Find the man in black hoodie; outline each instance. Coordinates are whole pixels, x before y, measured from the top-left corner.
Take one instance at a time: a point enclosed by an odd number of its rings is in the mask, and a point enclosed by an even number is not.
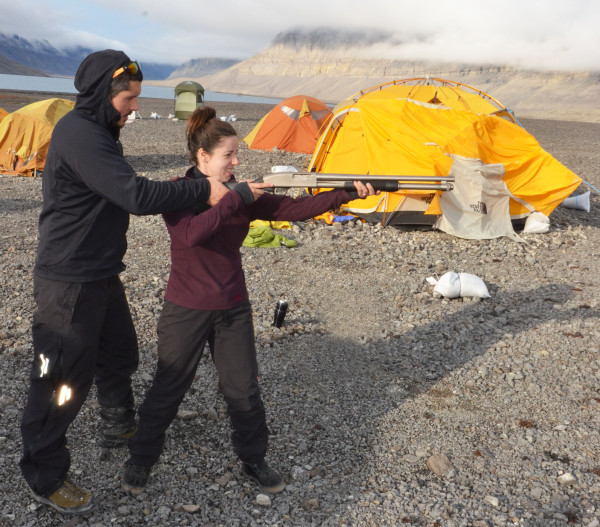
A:
[[[138,64],[119,51],[107,50],[91,54],[82,62],[75,77],[75,86],[78,92],[74,109],[58,122],[53,133],[43,177],[43,203],[39,221],[39,244],[34,270],[34,295],[36,303],[32,329],[34,351],[28,400],[23,414],[21,428],[24,447],[20,467],[35,499],[65,513],[82,513],[94,506],[93,495],[69,480],[70,457],[66,444],[66,431],[79,412],[94,381],[101,410],[100,445],[107,447],[124,445],[136,428],[131,378],[138,365],[137,337],[119,274],[125,267],[122,261],[127,247],[126,235],[130,214],[144,215],[164,213],[189,207],[197,202],[215,205],[228,189],[220,183],[203,180],[191,180],[177,183],[152,181],[138,176],[124,158],[119,136],[129,114],[137,108],[137,99],[141,91],[142,73]]]

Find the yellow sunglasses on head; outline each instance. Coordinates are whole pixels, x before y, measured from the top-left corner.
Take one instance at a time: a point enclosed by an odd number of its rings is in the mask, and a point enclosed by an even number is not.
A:
[[[113,79],[115,78],[126,70],[132,75],[136,74],[140,71],[140,67],[137,61],[133,61],[128,64],[124,66],[121,67],[115,71],[112,77]]]

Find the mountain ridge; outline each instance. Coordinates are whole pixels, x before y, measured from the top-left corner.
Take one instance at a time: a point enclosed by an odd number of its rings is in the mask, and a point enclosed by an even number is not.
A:
[[[187,61],[179,66],[166,79],[177,79],[185,77],[194,76],[194,77],[211,75],[228,68],[240,62],[238,59],[213,58],[198,58]]]
[[[195,80],[211,91],[284,99],[293,95],[306,94],[334,104],[374,85],[415,77],[436,77],[466,84],[491,95],[523,118],[528,117],[600,122],[600,71],[555,71],[523,69],[507,65],[395,59],[392,51],[401,49],[405,42],[391,34],[378,30],[345,31],[317,28],[312,30],[295,29],[278,33],[269,46],[246,60],[215,58],[197,58],[178,66],[142,63],[145,81],[152,85],[173,87],[183,80]],[[74,75],[80,63],[92,50],[82,47],[59,51],[46,41],[29,41],[16,35],[10,37],[0,32],[0,73],[28,75]]]
[[[301,94],[314,96],[330,104],[334,104],[372,86],[403,79],[419,77],[434,77],[467,84],[492,96],[522,117],[529,117],[600,122],[600,71],[557,71],[524,69],[502,64],[468,64],[459,62],[423,61],[386,58],[377,58],[377,54],[388,57],[404,43],[383,32],[371,32],[333,31],[323,28],[309,31],[294,30],[278,34],[269,46],[253,56],[217,73],[185,79],[174,77],[159,85],[172,86],[182,80],[195,80],[211,91],[278,98]]]
[[[251,58],[216,74],[202,77],[198,80],[206,89],[214,91],[232,91],[236,93],[284,98],[301,93],[314,96],[326,102],[336,103],[372,86],[401,79],[420,77],[435,77],[463,83],[489,94],[517,113],[531,117],[569,118],[590,120],[600,123],[600,72],[578,72],[521,70],[510,66],[494,65],[473,65],[418,61],[396,61],[351,58],[325,50],[303,46],[298,48],[276,43]]]
[[[0,56],[0,74],[24,75],[31,76],[40,76],[45,77],[50,76],[40,70],[32,68],[11,60],[1,55]]]
[[[74,76],[80,64],[84,58],[95,50],[81,46],[59,49],[55,47],[46,40],[36,40],[30,41],[16,34],[11,36],[0,32],[0,73],[40,76],[60,76],[69,77]],[[142,63],[145,80],[164,79],[176,70],[177,66],[168,64]]]

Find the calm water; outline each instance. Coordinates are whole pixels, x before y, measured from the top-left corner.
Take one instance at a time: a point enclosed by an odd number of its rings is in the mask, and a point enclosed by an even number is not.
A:
[[[18,75],[0,74],[0,90],[35,91],[58,93],[76,94],[77,90],[73,87],[73,78],[24,76]],[[283,99],[260,97],[205,91],[204,97],[204,101],[229,102],[254,103],[261,103],[273,105],[279,103]],[[170,87],[160,87],[147,85],[143,83],[141,97],[164,99],[174,99],[174,89]]]

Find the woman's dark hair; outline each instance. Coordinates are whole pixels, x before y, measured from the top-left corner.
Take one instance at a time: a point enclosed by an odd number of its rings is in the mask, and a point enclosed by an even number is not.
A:
[[[126,70],[121,73],[116,77],[112,79],[109,90],[109,98],[111,99],[121,92],[125,90],[129,89],[129,81],[136,81],[143,82],[143,75],[140,67],[137,73],[132,75]]]
[[[186,129],[186,135],[189,153],[189,158],[192,165],[197,165],[197,153],[201,147],[210,154],[218,147],[224,137],[237,136],[237,133],[231,124],[216,118],[216,110],[211,107],[198,107],[190,117]]]

